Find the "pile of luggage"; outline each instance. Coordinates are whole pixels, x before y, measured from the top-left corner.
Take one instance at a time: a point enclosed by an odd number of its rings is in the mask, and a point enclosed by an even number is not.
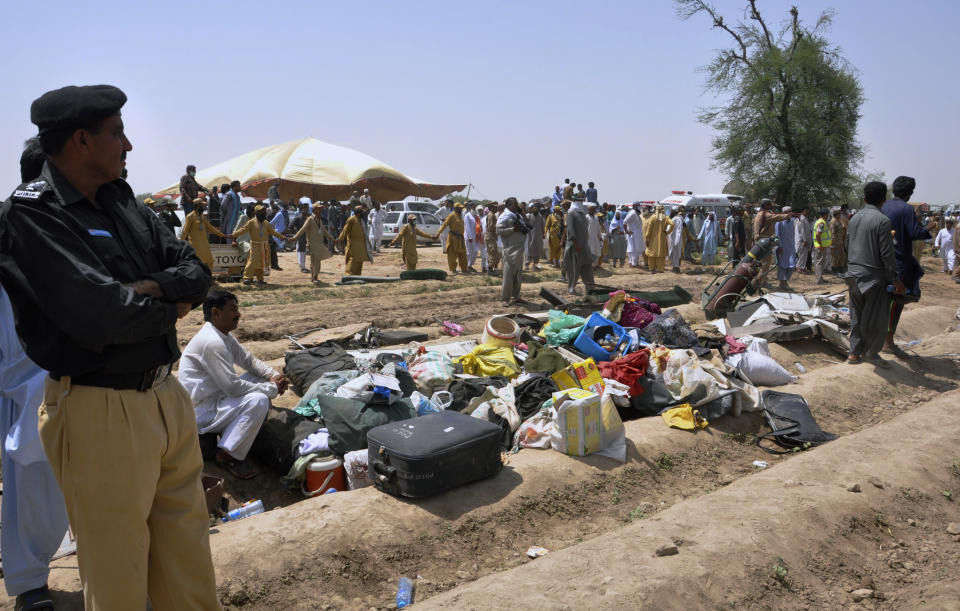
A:
[[[690,327],[679,311],[615,290],[585,318],[559,309],[536,315],[495,316],[488,321],[479,340],[454,339],[435,346],[412,342],[400,347],[350,352],[334,341],[286,354],[286,371],[300,400],[295,410],[272,410],[255,443],[252,452],[308,495],[328,492],[332,481],[350,489],[372,485],[390,494],[415,498],[434,494],[498,473],[507,455],[525,448],[551,449],[573,456],[599,454],[624,463],[626,456],[624,420],[661,415],[668,425],[696,429],[721,416],[761,409],[762,397],[755,384],[787,383],[795,379],[772,360],[762,338],[736,341],[711,324]]]

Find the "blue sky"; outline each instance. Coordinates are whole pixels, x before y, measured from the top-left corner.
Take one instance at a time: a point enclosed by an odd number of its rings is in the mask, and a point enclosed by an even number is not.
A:
[[[68,84],[110,83],[121,87],[129,97],[123,116],[134,148],[128,159],[131,184],[137,192],[156,191],[176,181],[189,161],[202,168],[256,148],[309,136],[362,151],[411,175],[440,182],[471,182],[488,198],[544,195],[565,177],[597,183],[602,202],[662,198],[672,189],[718,191],[728,179],[710,168],[710,128],[695,121],[698,108],[714,103],[699,70],[728,39],[711,29],[705,17],[680,22],[670,0],[599,2],[445,2],[199,1],[194,3],[32,0],[5,3],[6,29],[0,41],[6,87],[0,99],[0,130],[8,144],[0,150],[0,178],[10,191],[17,185],[21,142],[36,132],[29,122],[29,103],[45,91]],[[960,150],[960,55],[957,51],[960,3],[946,0],[902,1],[798,1],[801,17],[811,22],[828,6],[837,11],[830,37],[857,69],[866,94],[859,134],[868,151],[864,169],[918,178],[915,200],[942,203],[960,201],[954,181]],[[785,19],[791,2],[761,0],[760,7],[770,23]],[[745,1],[723,0],[716,3],[728,19],[740,17]]]

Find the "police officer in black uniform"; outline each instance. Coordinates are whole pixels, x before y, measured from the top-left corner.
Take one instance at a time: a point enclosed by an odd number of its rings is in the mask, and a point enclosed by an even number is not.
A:
[[[63,494],[77,540],[80,571],[87,609],[143,609],[148,595],[155,609],[219,609],[208,539],[208,520],[200,478],[202,464],[191,401],[169,369],[179,357],[175,322],[202,301],[211,283],[210,273],[187,243],[177,240],[147,207],[138,205],[128,184],[120,178],[131,143],[125,136],[120,111],[127,97],[114,86],[67,87],[46,93],[31,105],[31,116],[47,159],[39,176],[17,187],[0,209],[0,281],[11,297],[19,337],[31,359],[50,372],[39,419],[41,440]]]

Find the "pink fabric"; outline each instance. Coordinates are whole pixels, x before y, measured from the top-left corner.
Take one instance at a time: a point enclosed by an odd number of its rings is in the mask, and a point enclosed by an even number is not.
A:
[[[726,336],[725,340],[728,346],[727,354],[737,354],[745,351],[747,345],[739,341],[730,336]]]
[[[624,327],[633,327],[641,329],[645,327],[653,321],[657,315],[661,314],[661,308],[655,303],[649,302],[645,300],[639,299],[633,302],[629,302],[624,305],[619,324]]]

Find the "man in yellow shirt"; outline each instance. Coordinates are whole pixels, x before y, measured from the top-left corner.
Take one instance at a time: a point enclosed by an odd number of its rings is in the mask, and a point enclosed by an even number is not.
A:
[[[362,205],[354,208],[354,213],[345,223],[337,241],[344,248],[345,258],[345,267],[347,275],[361,275],[363,263],[367,261],[373,262],[367,240],[366,220],[366,211]]]
[[[654,273],[665,271],[666,258],[668,247],[668,234],[673,230],[674,222],[666,216],[663,205],[657,205],[656,213],[644,221],[643,226],[645,234],[644,238],[646,247],[645,254],[647,258],[649,270]]]
[[[393,246],[400,242],[402,251],[402,261],[406,270],[415,270],[418,262],[417,243],[417,236],[432,240],[434,237],[426,233],[416,227],[416,215],[410,213],[407,217],[407,222],[400,231],[395,238],[391,241],[390,246]]]
[[[212,234],[224,238],[232,237],[224,234],[212,225],[204,213],[207,202],[206,198],[199,197],[193,200],[194,207],[186,217],[182,229],[181,238],[192,245],[198,257],[211,270],[213,266],[213,259],[207,235]]]
[[[232,235],[234,239],[247,233],[250,238],[250,251],[243,274],[243,284],[251,284],[255,276],[259,286],[265,284],[263,278],[265,268],[269,266],[270,249],[267,242],[272,236],[285,240],[286,236],[277,231],[266,218],[266,208],[260,203],[254,209],[254,217]]]
[[[306,233],[307,248],[311,259],[311,282],[319,283],[318,275],[321,269],[321,264],[323,260],[330,258],[332,254],[325,244],[324,237],[334,242],[335,238],[327,231],[321,216],[323,205],[315,202],[312,206],[312,213],[304,222],[303,226],[292,236],[287,240],[295,241]]]
[[[453,211],[447,216],[437,233],[431,238],[439,240],[439,236],[445,229],[449,230],[446,247],[446,251],[450,273],[457,273],[457,267],[458,261],[461,272],[466,273],[468,269],[464,237],[464,223],[462,218],[464,207],[462,203],[456,203]]]
[[[813,261],[816,280],[816,284],[826,284],[827,282],[822,279],[823,273],[826,266],[832,244],[832,235],[827,220],[829,213],[829,209],[821,209],[819,212],[819,219],[814,223],[813,230]]]

